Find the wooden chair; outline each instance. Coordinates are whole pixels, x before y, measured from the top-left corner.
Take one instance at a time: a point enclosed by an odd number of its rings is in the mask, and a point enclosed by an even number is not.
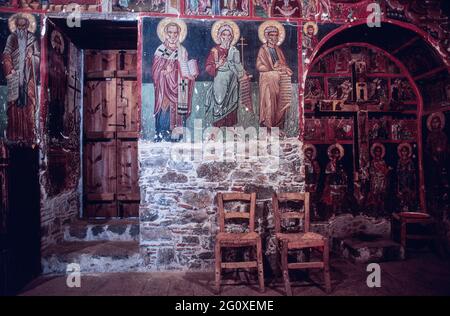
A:
[[[440,252],[440,247],[438,242],[438,238],[435,232],[436,221],[432,218],[429,214],[420,212],[401,212],[399,213],[393,213],[392,218],[391,227],[391,231],[392,239],[396,241],[396,223],[400,223],[400,243],[404,250],[406,255],[407,244],[407,240],[426,240],[430,241],[434,243],[437,250]],[[411,224],[419,224],[423,226],[430,226],[431,232],[427,234],[414,234],[408,233],[407,227]]]
[[[247,194],[241,193],[218,193],[217,197],[219,216],[219,232],[216,236],[215,249],[215,280],[217,293],[220,293],[221,280],[222,274],[222,269],[256,268],[258,272],[259,287],[262,293],[265,289],[264,284],[262,249],[261,239],[258,233],[254,232],[255,225],[256,193]],[[256,261],[230,262],[222,262],[222,248],[227,247],[246,247],[251,246],[256,247]],[[232,219],[248,219],[249,223],[248,232],[244,233],[231,233],[225,232],[225,220]],[[233,212],[224,210],[224,202],[237,201],[250,202],[250,212]]]
[[[273,195],[272,202],[275,221],[275,231],[278,244],[280,250],[281,266],[284,284],[287,295],[292,295],[292,291],[290,283],[289,274],[289,269],[311,269],[316,268],[323,269],[324,273],[325,287],[327,293],[331,293],[331,287],[329,263],[329,248],[328,239],[320,234],[314,233],[309,231],[310,222],[309,193],[279,193]],[[303,219],[304,227],[304,232],[300,233],[283,233],[281,222],[287,219]],[[304,201],[304,208],[303,212],[296,211],[280,212],[279,202]],[[306,257],[307,262],[302,262],[288,263],[288,250],[294,250],[303,249],[307,250]],[[323,261],[313,262],[309,262],[309,249],[318,250],[323,254]]]

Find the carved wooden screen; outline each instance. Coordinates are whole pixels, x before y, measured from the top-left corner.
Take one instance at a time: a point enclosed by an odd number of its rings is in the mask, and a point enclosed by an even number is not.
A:
[[[139,196],[137,154],[138,124],[138,107],[136,71],[136,51],[87,51],[85,57],[85,80],[84,133],[85,138],[84,149],[84,209],[86,217],[127,217],[138,216]]]

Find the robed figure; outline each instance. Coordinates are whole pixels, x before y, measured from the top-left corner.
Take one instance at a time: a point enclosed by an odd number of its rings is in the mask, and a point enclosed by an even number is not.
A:
[[[180,43],[185,39],[187,30],[186,25],[183,21],[175,19],[166,18],[159,23],[157,31],[162,44],[155,50],[152,66],[152,77],[154,82],[155,96],[155,105],[154,109],[155,121],[155,141],[164,141],[177,140],[177,137],[172,137],[172,132],[175,127],[184,127],[191,112],[192,95],[195,78],[198,74],[195,61],[188,61],[188,52]]]
[[[61,33],[57,30],[53,30],[50,37],[52,50],[49,50],[48,67],[49,70],[48,75],[49,99],[49,133],[50,137],[57,139],[63,138],[64,134],[64,122],[65,102],[67,94],[67,79],[65,57],[64,53],[65,49],[65,43]]]
[[[285,36],[285,29],[278,21],[265,21],[259,28],[259,37],[263,44],[259,50],[256,63],[256,67],[260,74],[259,79],[259,121],[262,126],[271,127],[282,127],[284,121],[285,113],[291,104],[292,90],[291,77],[293,73],[287,64],[283,51],[279,47],[284,40]]]
[[[237,24],[231,21],[217,21],[212,28],[211,34],[214,40],[217,45],[212,48],[207,58],[206,65],[206,72],[214,78],[213,82],[207,91],[205,102],[206,114],[207,119],[216,127],[228,126],[233,126],[237,124],[237,110],[240,103],[240,96],[245,88],[243,85],[249,85],[249,79],[241,62],[240,52],[235,46],[240,34]]]
[[[7,113],[8,118],[7,139],[11,141],[21,141],[30,143],[35,141],[34,123],[37,101],[37,83],[40,55],[38,42],[34,34],[36,27],[35,17],[30,14],[19,13],[11,16],[8,21],[9,29],[11,33],[7,39],[2,58],[3,62],[3,69],[7,84],[8,89],[7,96],[7,102],[8,106]]]

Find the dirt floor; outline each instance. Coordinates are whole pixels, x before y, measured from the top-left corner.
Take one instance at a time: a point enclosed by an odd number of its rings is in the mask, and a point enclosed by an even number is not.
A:
[[[42,276],[31,282],[19,295],[35,296],[72,295],[93,296],[97,295],[166,296],[207,296],[214,295],[214,276],[212,272],[162,272],[146,273],[131,272],[121,273],[81,274],[81,288],[71,288],[66,285],[66,276]],[[341,296],[368,295],[380,296],[403,295],[450,295],[450,259],[442,259],[431,253],[416,253],[408,256],[405,261],[401,261],[380,263],[381,271],[381,287],[369,288],[366,281],[369,274],[366,264],[355,264],[340,258],[333,259],[331,272],[333,289],[331,295]],[[256,285],[223,285],[221,296],[257,296],[266,295],[271,296],[284,295],[284,288],[280,280],[266,280],[266,292],[260,294]],[[291,277],[298,280],[293,284],[293,295],[326,295],[322,286],[322,273],[318,271],[311,271],[308,278],[303,274],[296,274]]]

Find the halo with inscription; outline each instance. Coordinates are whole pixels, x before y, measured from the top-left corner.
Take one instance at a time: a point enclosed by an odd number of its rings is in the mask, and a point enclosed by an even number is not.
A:
[[[436,112],[429,115],[426,122],[428,130],[430,131],[434,130],[432,128],[431,123],[434,118],[439,118],[440,122],[440,130],[443,130],[445,126],[446,120],[444,114],[441,112]]]
[[[174,18],[164,18],[164,19],[160,21],[157,27],[157,34],[161,42],[164,42],[166,38],[164,32],[167,25],[171,23],[177,24],[180,28],[179,41],[181,44],[185,39],[187,35],[187,28],[186,24],[183,20]]]
[[[8,18],[8,26],[11,33],[14,33],[16,29],[15,20],[20,17],[27,19],[29,23],[28,27],[28,31],[32,33],[35,33],[36,29],[36,20],[34,16],[32,14],[28,13],[17,13]]]
[[[279,22],[277,21],[270,20],[264,22],[259,26],[258,31],[258,36],[260,41],[265,44],[267,42],[264,34],[266,29],[270,27],[274,27],[278,29],[279,36],[279,40],[278,41],[277,46],[279,46],[283,43],[285,39],[286,33],[284,26]]]
[[[230,27],[229,28],[233,35],[233,40],[231,44],[232,45],[234,46],[238,41],[240,37],[240,30],[238,26],[234,21],[226,20],[219,20],[214,23],[211,30],[211,36],[214,41],[216,44],[220,44],[219,33],[222,29]]]
[[[310,26],[312,26],[314,29],[314,35],[317,35],[318,31],[318,25],[314,22],[310,21],[312,22],[308,22],[304,24],[303,29],[303,33],[306,34],[307,34],[307,31]]]

